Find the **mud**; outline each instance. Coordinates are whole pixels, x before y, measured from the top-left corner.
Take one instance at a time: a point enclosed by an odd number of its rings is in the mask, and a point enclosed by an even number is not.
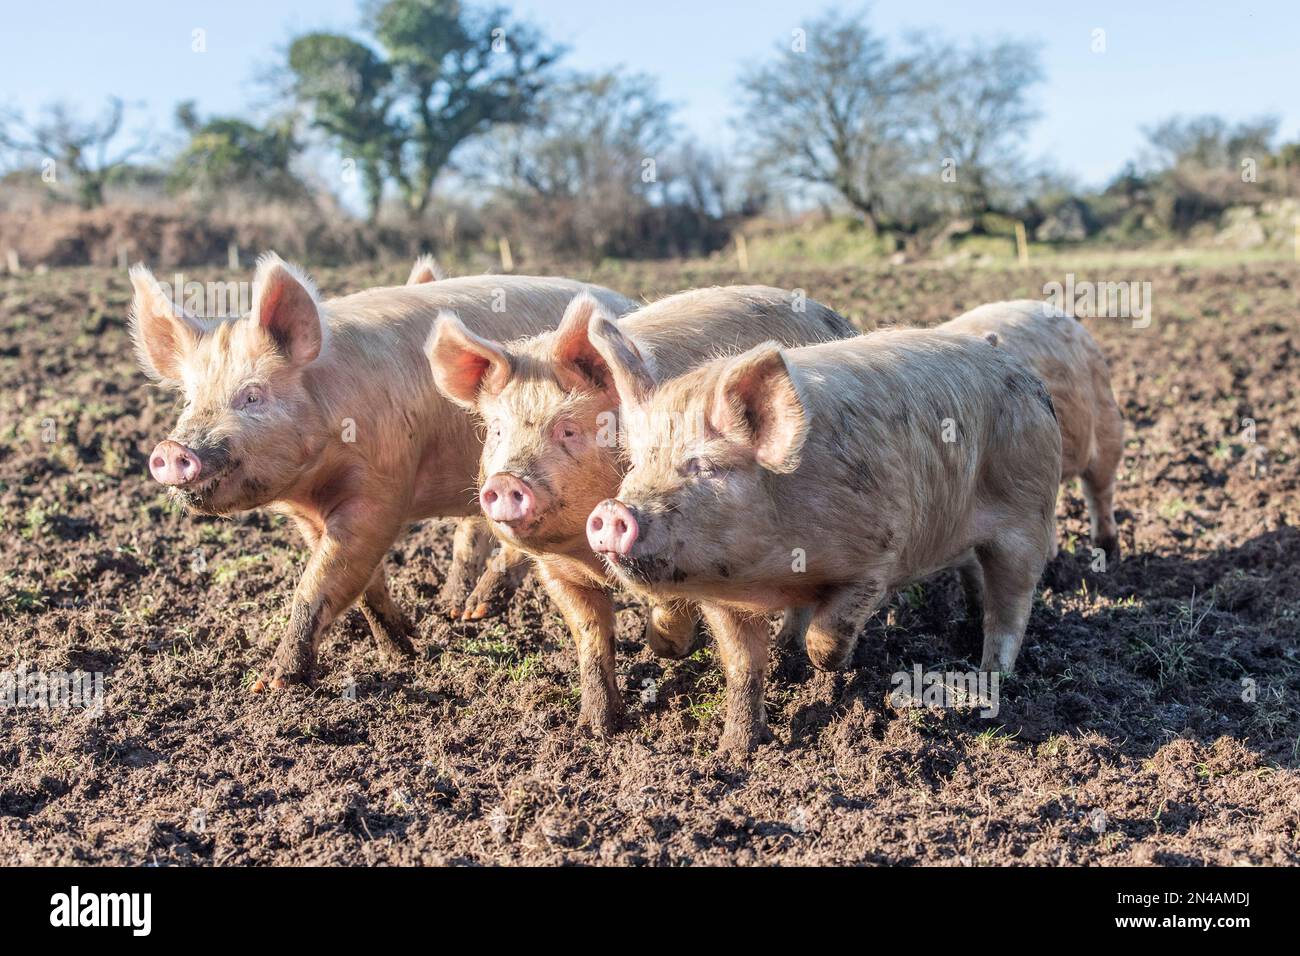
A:
[[[775,654],[767,711],[775,739],[742,765],[713,756],[722,716],[722,676],[711,645],[679,663],[657,659],[642,645],[640,609],[625,600],[619,613],[619,679],[629,717],[608,744],[578,735],[576,658],[560,618],[531,579],[499,620],[447,625],[430,608],[449,562],[451,525],[415,527],[387,563],[395,599],[418,625],[417,662],[397,670],[383,664],[358,610],[350,613],[325,642],[318,685],[266,697],[247,693],[287,623],[289,597],[304,556],[291,526],[262,513],[224,521],[177,514],[147,475],[145,455],[173,418],[173,402],[136,372],[125,330],[126,275],[91,269],[0,279],[0,517],[0,670],[103,672],[103,711],[0,709],[0,863],[391,864],[1201,864],[1300,863],[1300,267],[1257,265],[1227,268],[1143,267],[1112,277],[1152,281],[1154,321],[1144,330],[1123,319],[1087,319],[1107,355],[1129,434],[1117,492],[1123,562],[1095,571],[1078,488],[1062,494],[1063,553],[1048,570],[1015,676],[1002,683],[999,715],[984,720],[975,708],[907,709],[889,700],[895,671],[970,669],[978,660],[979,636],[967,627],[955,574],[907,591],[869,623],[850,671],[816,675],[797,651]],[[1038,296],[1057,271],[911,268],[747,273],[743,280],[803,289],[866,328],[896,323],[934,324],[987,300]],[[743,279],[717,264],[605,268],[582,276],[636,296]],[[405,277],[405,265],[327,270],[317,276],[327,294]]]

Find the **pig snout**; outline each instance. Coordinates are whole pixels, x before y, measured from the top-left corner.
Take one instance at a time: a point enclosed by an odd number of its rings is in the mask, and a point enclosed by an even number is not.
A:
[[[631,510],[615,499],[607,499],[595,507],[587,522],[587,536],[590,547],[597,553],[607,554],[628,555],[637,539],[639,532],[639,526]]]
[[[508,524],[518,522],[526,521],[535,514],[536,497],[527,483],[517,476],[509,473],[502,472],[493,475],[486,481],[480,492],[480,503],[484,514],[492,520]]]
[[[164,485],[175,486],[189,485],[199,478],[202,471],[202,465],[198,455],[181,443],[168,439],[159,443],[152,452],[149,458],[150,472],[153,478]]]

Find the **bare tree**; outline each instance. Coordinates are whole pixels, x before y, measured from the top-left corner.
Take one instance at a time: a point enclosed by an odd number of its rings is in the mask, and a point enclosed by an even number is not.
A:
[[[1202,222],[1215,219],[1231,206],[1257,204],[1275,186],[1266,179],[1259,186],[1254,176],[1247,177],[1242,174],[1247,166],[1263,167],[1272,160],[1272,147],[1277,133],[1278,119],[1266,116],[1233,124],[1218,116],[1206,115],[1188,118],[1174,116],[1144,130],[1149,146],[1145,159],[1148,170],[1147,181],[1152,190],[1155,216],[1172,229],[1183,232]]]
[[[668,164],[667,184],[672,197],[701,219],[733,220],[753,216],[761,212],[768,202],[768,185],[757,170],[738,163],[721,150],[705,147],[694,140],[688,140],[673,151]]]
[[[514,211],[515,227],[520,232],[550,232],[552,246],[590,252],[607,249],[615,237],[633,227],[637,216],[649,206],[652,194],[663,192],[659,173],[672,137],[671,106],[659,99],[655,85],[648,77],[615,72],[592,75],[571,75],[553,84],[537,101],[531,122],[500,128],[468,162],[459,164],[467,178],[490,189]]]
[[[1039,115],[1029,102],[1029,92],[1043,77],[1035,48],[1027,44],[1005,40],[987,44],[975,42],[965,47],[929,40],[918,40],[914,60],[918,82],[913,92],[923,151],[938,176],[945,163],[950,163],[960,214],[976,217],[993,209],[997,192],[1015,189],[1026,165],[1023,155],[1024,133]]]
[[[79,119],[65,104],[55,104],[47,108],[45,118],[29,125],[20,114],[12,113],[0,118],[0,144],[29,159],[48,164],[42,171],[47,182],[55,183],[64,171],[71,174],[81,206],[88,209],[104,204],[104,187],[114,174],[128,165],[131,159],[146,151],[143,138],[116,152],[110,152],[110,148],[121,132],[126,109],[120,98],[112,97],[103,116],[96,119]]]
[[[907,138],[906,100],[914,84],[910,63],[890,57],[884,41],[860,19],[832,12],[809,24],[767,64],[748,70],[741,79],[743,101],[741,129],[757,159],[780,173],[806,183],[832,188],[874,227],[887,224],[886,193],[908,163],[911,148]]]
[[[1233,124],[1215,114],[1187,118],[1176,115],[1143,130],[1150,148],[1148,162],[1158,171],[1183,166],[1237,171],[1243,159],[1253,158],[1258,161],[1269,155],[1278,130],[1279,119],[1271,115]]]
[[[507,189],[524,190],[548,198],[569,198],[612,187],[621,191],[642,192],[657,179],[657,170],[646,176],[648,160],[655,161],[671,139],[671,107],[658,99],[654,82],[647,77],[614,72],[595,75],[574,75],[555,85],[540,101],[535,119],[531,124],[512,127],[495,145],[502,163],[495,172]]]

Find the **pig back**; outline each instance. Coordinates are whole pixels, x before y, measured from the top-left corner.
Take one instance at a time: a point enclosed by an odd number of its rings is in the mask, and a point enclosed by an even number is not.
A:
[[[791,475],[773,476],[778,511],[794,522],[825,523],[824,514],[835,514],[848,533],[840,532],[859,562],[882,560],[891,565],[882,576],[904,582],[947,565],[999,522],[1049,528],[1060,474],[1060,440],[1052,403],[1042,383],[1023,362],[979,337],[931,331],[903,330],[872,333],[847,341],[787,350],[784,354],[810,423],[798,467]]]
[[[473,482],[482,445],[472,417],[443,397],[434,385],[425,346],[437,317],[443,310],[455,312],[471,330],[489,339],[507,340],[554,329],[574,295],[587,290],[617,314],[630,311],[635,303],[609,290],[562,278],[514,276],[479,276],[455,278],[421,285],[372,289],[326,302],[323,307],[328,333],[326,348],[308,370],[307,385],[325,423],[352,422],[356,449],[373,467],[400,475],[420,469],[421,495],[429,499],[421,509],[432,514],[456,515],[466,508],[464,489]]]
[[[1056,408],[1062,437],[1063,473],[1068,477],[1081,472],[1093,456],[1099,415],[1115,406],[1109,383],[1109,371],[1103,353],[1082,323],[1040,301],[1019,300],[984,304],[938,327],[935,331],[948,331],[984,336],[990,333],[996,334],[998,347],[1006,350],[1030,366],[1047,387]]]
[[[323,377],[352,382],[352,389],[339,389],[343,401],[353,401],[357,392],[384,392],[387,403],[403,406],[449,405],[433,387],[425,346],[437,316],[444,310],[454,312],[472,332],[494,340],[510,340],[550,330],[557,326],[569,301],[582,291],[589,291],[618,315],[634,309],[636,303],[610,290],[563,278],[515,276],[475,276],[454,278],[427,284],[373,289],[329,301],[324,308],[329,329],[329,348],[318,363]]]
[[[846,319],[821,304],[790,291],[764,286],[733,286],[692,290],[668,296],[627,315],[619,324],[624,333],[631,336],[651,364],[658,380],[673,378],[713,358],[743,351],[765,341],[775,341],[784,346],[798,346],[844,339],[858,333]]]

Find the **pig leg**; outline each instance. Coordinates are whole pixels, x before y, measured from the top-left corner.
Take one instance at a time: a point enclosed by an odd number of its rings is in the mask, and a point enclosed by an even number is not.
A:
[[[375,515],[374,508],[346,503],[334,509],[324,527],[295,593],[291,608],[289,627],[272,659],[270,688],[279,689],[305,679],[313,664],[320,641],[332,622],[361,596],[374,576],[401,527],[401,516]],[[259,680],[252,690],[259,692],[268,686]]]
[[[974,552],[969,552],[958,566],[964,599],[967,622],[972,625],[978,625],[982,618],[982,607],[984,587],[983,572]]]
[[[814,615],[814,607],[789,607],[784,610],[781,625],[775,637],[774,642],[777,648],[797,647],[804,639]]]
[[[369,625],[381,655],[390,664],[399,664],[414,656],[415,651],[410,637],[414,632],[411,624],[394,602],[388,589],[384,569],[380,567],[376,569],[362,596],[361,609]]]
[[[702,635],[700,614],[695,604],[674,601],[650,606],[647,615],[645,642],[656,656],[672,659],[682,659],[690,655],[696,648]]]
[[[705,603],[701,608],[718,645],[726,679],[726,719],[719,747],[720,752],[744,755],[772,737],[767,728],[763,701],[766,669],[768,661],[769,629],[765,616],[743,613],[717,605]]]
[[[511,598],[531,569],[531,561],[526,553],[502,544],[499,551],[488,560],[486,568],[473,592],[467,599],[461,618],[467,620],[478,620],[504,612]]]
[[[1092,546],[1103,550],[1108,566],[1118,563],[1120,556],[1119,543],[1113,505],[1115,477],[1118,461],[1094,461],[1081,477],[1090,519]]]
[[[1008,540],[983,545],[977,549],[984,582],[983,603],[984,613],[983,626],[984,634],[981,670],[1009,672],[1013,669],[1025,632],[1036,586],[1045,564],[1042,545],[1018,541],[1008,535]]]
[[[415,633],[409,622],[392,599],[387,587],[386,576],[381,566],[377,568],[363,595],[361,610],[368,623],[382,657],[392,665],[414,655],[414,649],[409,636]],[[308,545],[313,551],[318,547],[324,527],[304,517],[298,517],[297,524]]]
[[[482,575],[495,541],[485,520],[478,517],[466,517],[459,521],[453,536],[452,563],[443,586],[436,600],[438,608],[454,619],[459,618],[469,595]]]
[[[860,629],[884,601],[885,590],[873,581],[842,589],[815,611],[805,639],[808,656],[813,665],[820,670],[836,670],[847,666],[855,647]]]
[[[579,662],[581,702],[579,726],[600,739],[612,734],[621,716],[622,704],[615,677],[614,612],[611,596],[604,588],[583,585],[539,564],[539,571],[544,587],[560,610],[574,638]]]

